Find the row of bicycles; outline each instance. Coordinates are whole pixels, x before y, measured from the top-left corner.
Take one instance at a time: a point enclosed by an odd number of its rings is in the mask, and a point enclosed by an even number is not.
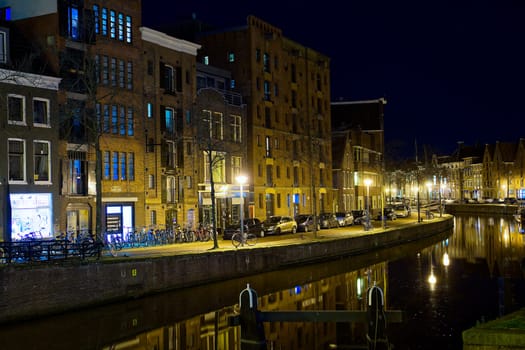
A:
[[[201,226],[195,230],[174,225],[172,228],[144,227],[134,230],[129,229],[124,232],[108,231],[98,236],[89,231],[71,232],[62,233],[53,238],[43,238],[39,232],[33,232],[19,236],[16,240],[5,242],[0,242],[0,263],[17,263],[61,260],[73,258],[87,259],[92,257],[99,258],[105,253],[116,257],[119,251],[125,248],[134,248],[155,246],[169,244],[201,241],[206,242],[211,240],[215,231],[206,226]]]

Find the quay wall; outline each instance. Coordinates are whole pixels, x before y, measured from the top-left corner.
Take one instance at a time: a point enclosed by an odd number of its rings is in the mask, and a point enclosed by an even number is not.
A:
[[[467,214],[480,214],[487,215],[485,214],[502,215],[511,215],[516,214],[518,207],[517,205],[493,204],[457,204],[446,204],[445,208],[445,212],[453,215],[458,213]]]
[[[449,215],[420,223],[415,223],[396,228],[375,229],[356,236],[340,238],[320,238],[302,242],[298,239],[291,244],[267,247],[259,246],[234,250],[207,250],[198,252],[144,257],[127,257],[105,258],[98,261],[80,262],[69,262],[60,264],[6,265],[0,267],[0,323],[21,320],[134,298],[169,290],[195,286],[247,276],[294,266],[333,260],[339,257],[357,255],[422,239],[447,231],[452,233],[453,217]]]

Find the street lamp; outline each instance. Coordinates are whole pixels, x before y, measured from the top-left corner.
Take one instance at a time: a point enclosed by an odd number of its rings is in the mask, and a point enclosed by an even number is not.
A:
[[[371,183],[372,185],[372,180],[368,178],[364,180],[364,183],[367,189],[366,207],[367,213],[367,228],[369,223],[370,217],[370,197],[369,199],[370,194],[369,191]]]
[[[240,187],[240,230],[241,236],[244,240],[244,203],[243,190],[243,186],[246,182],[247,181],[247,177],[243,175],[238,175],[236,178],[237,183],[239,183]]]

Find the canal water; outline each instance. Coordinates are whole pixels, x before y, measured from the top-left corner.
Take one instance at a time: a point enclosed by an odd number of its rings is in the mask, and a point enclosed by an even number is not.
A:
[[[3,325],[0,329],[0,349],[106,350],[240,349],[240,327],[229,325],[229,319],[239,311],[239,294],[249,284],[257,292],[260,311],[342,310],[366,311],[366,290],[376,284],[384,293],[385,311],[395,310],[404,313],[402,322],[387,322],[386,335],[388,344],[394,349],[462,349],[462,331],[516,310],[525,306],[524,260],[525,256],[524,236],[512,217],[474,216],[456,216],[454,229],[425,240],[383,250],[367,255],[350,257],[315,265],[311,265],[147,297],[122,303],[15,324]],[[344,323],[324,322],[264,322],[264,332],[269,349],[367,349],[367,325],[363,322]]]

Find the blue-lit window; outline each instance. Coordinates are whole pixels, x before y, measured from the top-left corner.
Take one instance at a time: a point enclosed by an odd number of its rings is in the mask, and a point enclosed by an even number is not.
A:
[[[104,180],[109,180],[110,178],[110,152],[108,151],[104,151]]]
[[[134,134],[134,122],[133,109],[132,107],[128,107],[127,114],[127,132],[128,136],[133,136]]]
[[[108,34],[108,12],[107,8],[102,8],[101,17],[101,24],[102,34],[103,36],[107,36]]]
[[[271,93],[270,82],[268,81],[264,81],[264,99],[268,101],[271,99]]]
[[[126,180],[127,172],[127,164],[126,153],[122,152],[120,154],[120,168],[121,180]]]
[[[127,128],[126,119],[126,110],[124,106],[121,106],[120,111],[119,130],[119,132],[121,136],[125,136],[126,134],[126,126]]]
[[[103,116],[103,132],[108,133],[110,129],[110,122],[109,109],[109,105],[104,105],[103,108],[104,115]]]
[[[208,65],[209,65],[209,56],[204,56],[203,59],[203,64]]]
[[[118,16],[118,40],[123,41],[124,41],[124,15],[121,13],[119,13]]]
[[[133,88],[133,63],[130,61],[128,61],[127,66],[127,88],[128,90],[132,90]]]
[[[234,79],[231,79],[230,82],[230,88],[233,89],[234,89],[236,84]]]
[[[110,10],[110,38],[115,39],[116,37],[116,13],[114,10]]]
[[[132,20],[131,16],[126,16],[126,42],[130,44],[132,43]]]
[[[72,6],[68,8],[68,36],[74,39],[79,39],[80,35],[79,24],[79,10],[76,6]]]
[[[149,102],[147,104],[147,116],[148,118],[152,118],[153,116],[153,104]]]
[[[112,158],[113,174],[113,180],[118,181],[119,179],[119,156],[118,152],[113,152]]]
[[[166,108],[165,111],[165,119],[166,131],[173,133],[175,129],[174,128],[174,110],[171,108]]]
[[[95,33],[99,35],[100,31],[99,6],[95,4],[94,6],[93,4],[93,16],[95,27]]]
[[[235,54],[233,52],[229,52],[228,55],[228,62],[230,62],[230,63],[235,61]]]
[[[111,130],[113,134],[117,134],[118,130],[118,108],[116,105],[112,105],[111,118],[112,126]]]
[[[134,172],[135,165],[134,162],[134,153],[129,153],[127,154],[128,166],[128,180],[132,181],[135,179]]]

